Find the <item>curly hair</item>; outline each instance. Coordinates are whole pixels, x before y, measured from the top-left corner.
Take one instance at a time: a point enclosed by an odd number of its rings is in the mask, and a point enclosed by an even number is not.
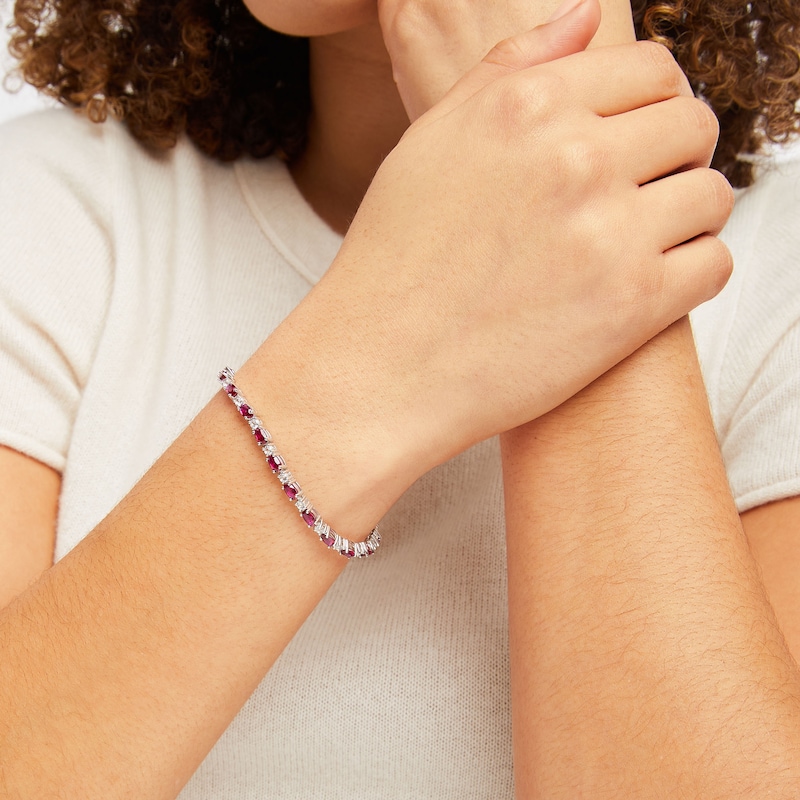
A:
[[[86,0],[16,0],[10,50],[19,61],[19,71],[30,84],[67,105],[84,109],[91,120],[102,121],[110,114],[125,121],[132,135],[152,148],[171,147],[183,131],[205,154],[228,161],[245,154],[260,158],[274,153],[289,161],[304,149],[310,108],[308,41],[275,33],[257,22],[238,0]],[[768,141],[781,143],[800,130],[800,5],[794,0],[633,0],[638,38],[655,39],[671,49],[695,89],[719,116],[722,132],[714,163],[736,187],[753,182],[753,158]]]
[[[84,109],[92,121],[103,122],[109,113],[125,122],[133,136],[154,149],[169,149],[184,131],[202,152],[228,162],[246,154],[259,158],[275,153],[288,160],[303,150],[310,104],[307,40],[280,35],[259,24],[239,0],[18,0],[14,12],[9,50],[19,61],[19,73],[33,86],[68,106]]]
[[[759,154],[767,142],[784,143],[800,131],[800,4],[795,0],[634,0],[634,17],[638,37],[653,39],[670,48],[698,94],[709,104],[719,118],[721,133],[713,164],[737,187],[749,186],[754,180],[753,156]]]

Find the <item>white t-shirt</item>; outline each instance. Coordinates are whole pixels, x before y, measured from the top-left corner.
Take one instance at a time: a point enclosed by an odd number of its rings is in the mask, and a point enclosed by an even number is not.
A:
[[[342,242],[305,203],[283,165],[273,160],[222,165],[205,158],[184,140],[171,152],[157,156],[140,148],[116,122],[97,127],[63,110],[11,122],[0,133],[0,441],[63,471],[56,549],[60,559],[103,519],[218,389],[217,370],[241,365],[323,274]],[[327,800],[513,798],[501,472],[497,440],[489,440],[423,477],[401,498],[382,524],[386,544],[375,558],[349,565],[180,794],[182,800]],[[736,273],[720,297],[698,310],[693,318],[712,408],[739,510],[800,492],[800,160],[791,159],[741,195],[724,237],[736,256]]]

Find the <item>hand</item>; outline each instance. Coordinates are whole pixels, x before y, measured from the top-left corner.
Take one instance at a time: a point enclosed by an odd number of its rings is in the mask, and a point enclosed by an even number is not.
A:
[[[378,11],[386,48],[390,55],[399,92],[411,120],[415,120],[443,97],[449,89],[494,48],[495,58],[503,55],[503,48],[514,47],[512,36],[531,29],[540,21],[540,4],[524,0],[511,0],[502,4],[480,0],[378,0]],[[539,27],[535,42],[530,42],[537,52],[527,52],[528,65],[550,61],[585,49],[595,34],[600,20],[600,10],[597,0],[566,0],[546,24]],[[496,49],[496,42],[506,42]]]
[[[392,453],[397,485],[407,485],[424,472],[476,442],[529,421],[555,407],[722,287],[730,274],[730,255],[713,235],[723,226],[732,206],[732,191],[721,175],[707,169],[716,139],[717,121],[704,103],[685,96],[686,80],[668,52],[657,44],[643,43],[595,49],[531,68],[524,67],[540,53],[541,28],[500,46],[413,125],[381,167],[328,274],[287,321],[284,355],[306,354],[301,370],[289,376],[287,404],[306,401],[320,413],[313,439],[334,464],[342,451],[363,469]]]

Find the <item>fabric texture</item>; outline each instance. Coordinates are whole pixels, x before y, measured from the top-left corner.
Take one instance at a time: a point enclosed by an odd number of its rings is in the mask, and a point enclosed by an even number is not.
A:
[[[322,276],[342,241],[305,204],[284,166],[274,160],[221,165],[202,157],[187,141],[159,157],[140,148],[116,122],[97,127],[61,109],[21,119],[0,129],[0,441],[63,472],[56,547],[60,559],[97,525],[216,392],[219,367],[238,368]],[[431,472],[408,491],[380,525],[386,541],[377,557],[350,565],[287,648],[180,795],[181,800],[352,800],[360,798],[513,798],[502,483],[498,442],[490,439]],[[800,493],[800,159],[786,159],[740,196],[724,237],[735,254],[736,274],[721,295],[695,312],[693,322],[714,418],[739,510]],[[274,489],[271,477],[265,474],[265,492]]]

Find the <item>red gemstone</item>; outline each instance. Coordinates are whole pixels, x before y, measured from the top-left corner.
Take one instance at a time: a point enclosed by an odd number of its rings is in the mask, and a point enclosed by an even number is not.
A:
[[[282,464],[278,457],[271,454],[267,459],[268,465],[273,472],[278,472]]]
[[[331,534],[320,536],[320,541],[328,547],[332,547],[335,542],[335,539]]]
[[[239,411],[242,416],[249,419],[253,417],[253,411],[248,405],[244,404],[239,407]]]
[[[267,440],[266,434],[264,430],[260,428],[256,428],[254,432],[255,439],[259,445],[265,444]]]
[[[224,372],[220,372],[218,376],[219,381],[224,381],[228,379],[228,375]]]
[[[286,495],[290,500],[294,500],[298,493],[298,489],[291,484],[286,484],[283,488]]]
[[[308,526],[313,528],[316,522],[316,519],[313,513],[309,511],[305,511],[301,513],[303,519]]]
[[[355,552],[353,548],[352,547],[346,551],[342,553],[343,556],[347,558],[352,558],[355,556]]]
[[[238,394],[236,388],[233,384],[228,384],[230,385],[225,386],[225,391],[228,395],[232,397],[236,397]]]

